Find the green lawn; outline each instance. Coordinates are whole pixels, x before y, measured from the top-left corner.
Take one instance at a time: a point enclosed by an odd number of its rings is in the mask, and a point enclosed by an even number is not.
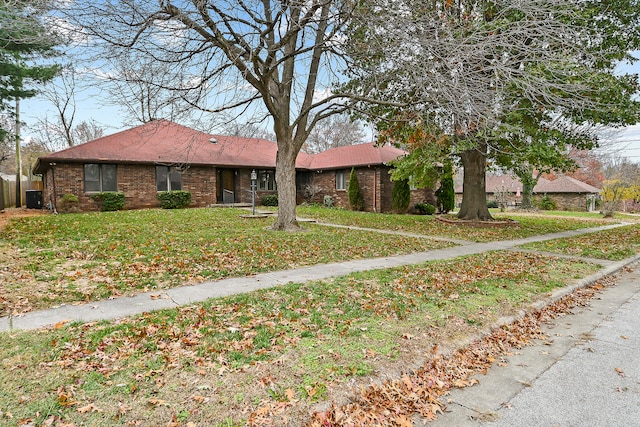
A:
[[[599,232],[596,234],[588,234],[570,238],[552,240],[523,245],[523,248],[577,256],[589,257],[599,259],[618,261],[635,255],[640,252],[640,225],[630,225],[623,227]]]
[[[401,215],[372,213],[368,212],[354,212],[342,209],[331,209],[313,206],[300,206],[297,211],[300,217],[312,218],[322,222],[378,229],[400,230],[412,233],[482,242],[514,239],[555,232],[600,226],[612,223],[594,214],[586,216],[579,216],[559,218],[554,215],[544,214],[533,215],[514,212],[499,213],[495,211],[492,215],[497,219],[510,219],[516,221],[519,225],[500,228],[483,228],[442,223],[433,216]]]
[[[407,237],[323,227],[312,224],[305,225],[307,231],[299,233],[282,233],[269,230],[274,218],[244,219],[239,216],[247,211],[232,209],[187,209],[183,210],[148,210],[37,216],[13,221],[0,236],[0,259],[6,266],[0,281],[0,293],[3,297],[0,314],[17,313],[62,303],[87,301],[233,276],[241,276],[308,265],[363,258],[381,257],[442,248],[453,244],[426,238]]]
[[[535,254],[499,252],[409,267],[355,274],[331,280],[283,286],[279,288],[212,300],[173,310],[166,310],[122,320],[72,325],[44,331],[0,334],[0,382],[0,424],[41,423],[56,421],[87,426],[166,425],[178,419],[178,425],[218,426],[245,425],[251,417],[267,413],[274,425],[283,425],[286,416],[300,426],[311,406],[348,390],[359,381],[391,369],[392,373],[418,362],[434,344],[446,345],[471,334],[556,288],[595,271],[596,266],[574,260],[552,259]]]
[[[493,252],[445,261],[360,273],[328,280],[283,286],[118,320],[55,326],[47,330],[0,333],[0,425],[115,426],[242,426],[263,418],[273,425],[302,425],[315,405],[343,397],[357,385],[390,376],[420,362],[434,345],[448,348],[557,289],[597,271],[598,266],[584,261],[523,252]],[[430,250],[450,245],[442,241],[304,224],[308,231],[294,234],[270,231],[272,219],[240,219],[243,211],[232,209],[192,209],[171,211],[158,210],[40,216],[13,221],[0,235],[0,255],[3,267],[0,279],[0,295],[6,311],[19,312],[63,302],[80,302],[111,295],[127,294],[190,282],[326,262]],[[604,224],[603,220],[508,214],[521,223],[519,228],[490,229],[444,224],[426,216],[384,215],[305,207],[298,210],[299,216],[369,228],[401,230],[417,234],[480,241],[507,239]],[[535,247],[547,251],[573,247],[573,254],[617,258],[635,254],[640,243],[640,227],[635,225]]]

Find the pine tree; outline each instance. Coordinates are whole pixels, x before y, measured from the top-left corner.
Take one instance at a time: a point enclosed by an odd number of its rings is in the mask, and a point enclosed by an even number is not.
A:
[[[364,200],[359,182],[354,168],[352,168],[349,179],[348,187],[347,190],[348,194],[349,204],[352,210],[359,211],[364,210]]]
[[[455,208],[455,192],[453,178],[453,168],[450,161],[445,163],[442,176],[440,182],[440,187],[436,192],[437,202],[440,213],[447,213]]]
[[[11,111],[13,107],[12,102],[17,100],[29,98],[35,96],[37,91],[28,86],[33,83],[43,83],[54,78],[60,67],[56,65],[42,65],[42,59],[56,55],[54,48],[56,39],[40,21],[34,11],[36,5],[28,1],[15,1],[0,5],[0,60],[0,112]]]
[[[400,213],[405,213],[408,209],[410,202],[410,189],[409,185],[408,180],[404,179],[396,181],[392,191],[392,208],[395,212]]]

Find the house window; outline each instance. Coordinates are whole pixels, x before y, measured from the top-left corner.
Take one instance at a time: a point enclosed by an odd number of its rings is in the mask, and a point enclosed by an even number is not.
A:
[[[347,188],[347,171],[345,170],[339,170],[337,171],[336,172],[336,190],[346,190]]]
[[[117,191],[117,169],[115,164],[84,164],[84,186],[85,192],[113,192]]]
[[[173,191],[182,190],[182,174],[177,168],[173,167],[157,165],[156,168],[156,186],[158,192],[167,191]]]
[[[275,172],[268,170],[259,170],[258,173],[257,179],[258,191],[276,191]]]

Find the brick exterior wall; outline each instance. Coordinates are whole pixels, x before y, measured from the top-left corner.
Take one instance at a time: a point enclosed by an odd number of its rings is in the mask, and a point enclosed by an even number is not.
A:
[[[557,206],[557,210],[572,211],[580,212],[581,211],[587,211],[589,206],[587,202],[588,195],[585,193],[547,193],[547,195],[551,200],[555,202]],[[507,201],[508,207],[512,207],[519,206],[522,198],[511,194]],[[544,196],[544,194],[533,194],[533,203],[534,207],[538,205],[541,200]],[[462,201],[462,193],[456,193],[456,206],[459,207]],[[487,200],[492,201],[496,199],[493,193],[487,193]]]
[[[211,167],[195,166],[190,166],[183,174],[182,190],[191,192],[192,196],[191,207],[205,207],[216,203],[216,169]],[[153,190],[155,190],[155,175],[153,183]]]
[[[338,172],[344,172],[346,176],[347,189],[351,169],[340,169],[338,170],[328,170],[311,172],[308,185],[320,187],[321,189],[310,202],[320,203],[324,203],[324,196],[330,196],[333,200],[334,206],[338,207],[349,208],[348,193],[346,189],[342,190],[336,189],[336,176]],[[380,211],[380,194],[381,190],[380,185],[377,181],[382,175],[388,175],[388,172],[383,168],[372,167],[370,168],[360,168],[356,169],[356,173],[361,189],[363,195],[365,211]]]
[[[84,192],[84,167],[82,163],[58,163],[48,170],[43,177],[44,184],[43,201],[44,206],[51,203],[58,207],[64,194],[70,193],[79,197],[78,209],[82,211],[94,211],[100,209],[91,197],[92,193]],[[117,191],[125,193],[125,209],[137,209],[159,207],[159,202],[157,198],[155,165],[118,164],[117,169]],[[216,187],[216,177],[215,168],[192,166],[183,173],[182,190],[192,192],[192,207],[198,207],[207,206],[215,203]]]
[[[364,210],[372,212],[392,212],[392,192],[394,184],[389,175],[390,168],[385,166],[373,166],[355,169],[364,199]],[[322,189],[309,201],[322,204],[326,195],[333,198],[334,206],[345,208],[349,208],[348,194],[347,190],[336,190],[336,172],[345,171],[348,186],[351,169],[341,169],[339,170],[327,170],[316,172],[309,172],[308,185],[317,186]],[[411,208],[417,203],[436,199],[431,188],[411,191]],[[299,201],[303,201],[305,197],[299,197]]]
[[[555,202],[557,206],[557,210],[572,211],[588,211],[587,199],[587,195],[579,193],[547,193],[547,195],[551,200]],[[535,207],[545,195],[539,194],[535,194],[533,198]]]
[[[69,193],[79,197],[78,209],[82,211],[94,211],[100,208],[91,198],[91,193],[84,192],[84,167],[82,163],[58,163],[46,172],[44,177],[43,207],[51,202],[59,208],[62,195]],[[159,202],[157,198],[155,165],[119,164],[117,168],[117,191],[125,193],[125,209],[138,209],[159,207]],[[364,198],[366,211],[383,212],[390,212],[392,192],[394,184],[389,175],[390,168],[385,166],[356,168],[356,171]],[[218,203],[217,194],[217,168],[198,166],[191,166],[182,173],[182,189],[192,193],[192,207],[204,207]],[[310,184],[323,188],[315,196],[312,202],[323,203],[325,195],[332,196],[335,206],[349,208],[347,190],[336,190],[336,170],[325,170],[320,172],[306,172]],[[234,169],[234,203],[251,203],[251,169]],[[417,203],[435,199],[431,189],[412,190],[410,209]],[[256,205],[260,205],[262,196],[276,192],[256,191]],[[345,170],[348,185],[350,170]],[[304,199],[300,193],[297,201],[302,202]]]

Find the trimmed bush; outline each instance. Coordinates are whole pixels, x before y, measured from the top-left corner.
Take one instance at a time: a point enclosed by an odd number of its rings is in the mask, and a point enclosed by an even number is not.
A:
[[[125,194],[121,192],[103,192],[92,195],[91,197],[98,205],[103,212],[108,211],[117,211],[123,209],[125,204]]]
[[[276,194],[270,194],[263,196],[261,200],[261,204],[264,206],[278,206],[278,195]]]
[[[400,213],[404,213],[408,210],[410,202],[410,187],[407,180],[400,180],[396,181],[392,191],[392,209],[396,212]]]
[[[348,194],[349,204],[352,210],[356,211],[360,211],[364,210],[364,200],[359,182],[354,168],[352,168],[349,179],[347,190]]]
[[[65,213],[79,212],[80,211],[78,207],[79,203],[79,197],[75,195],[70,193],[66,193],[61,197],[58,209],[60,212]]]
[[[491,200],[487,201],[487,207],[490,208],[498,208],[499,206],[498,201],[496,200]]]
[[[164,209],[178,209],[187,207],[191,202],[191,193],[187,191],[167,191],[165,192],[160,192],[156,195],[160,202],[160,206]]]
[[[414,208],[417,214],[422,215],[432,215],[436,212],[436,207],[431,204],[427,203],[419,203],[414,206]]]
[[[557,209],[557,205],[555,201],[551,199],[548,195],[545,194],[541,199],[538,204],[538,207],[543,210],[555,210]]]

